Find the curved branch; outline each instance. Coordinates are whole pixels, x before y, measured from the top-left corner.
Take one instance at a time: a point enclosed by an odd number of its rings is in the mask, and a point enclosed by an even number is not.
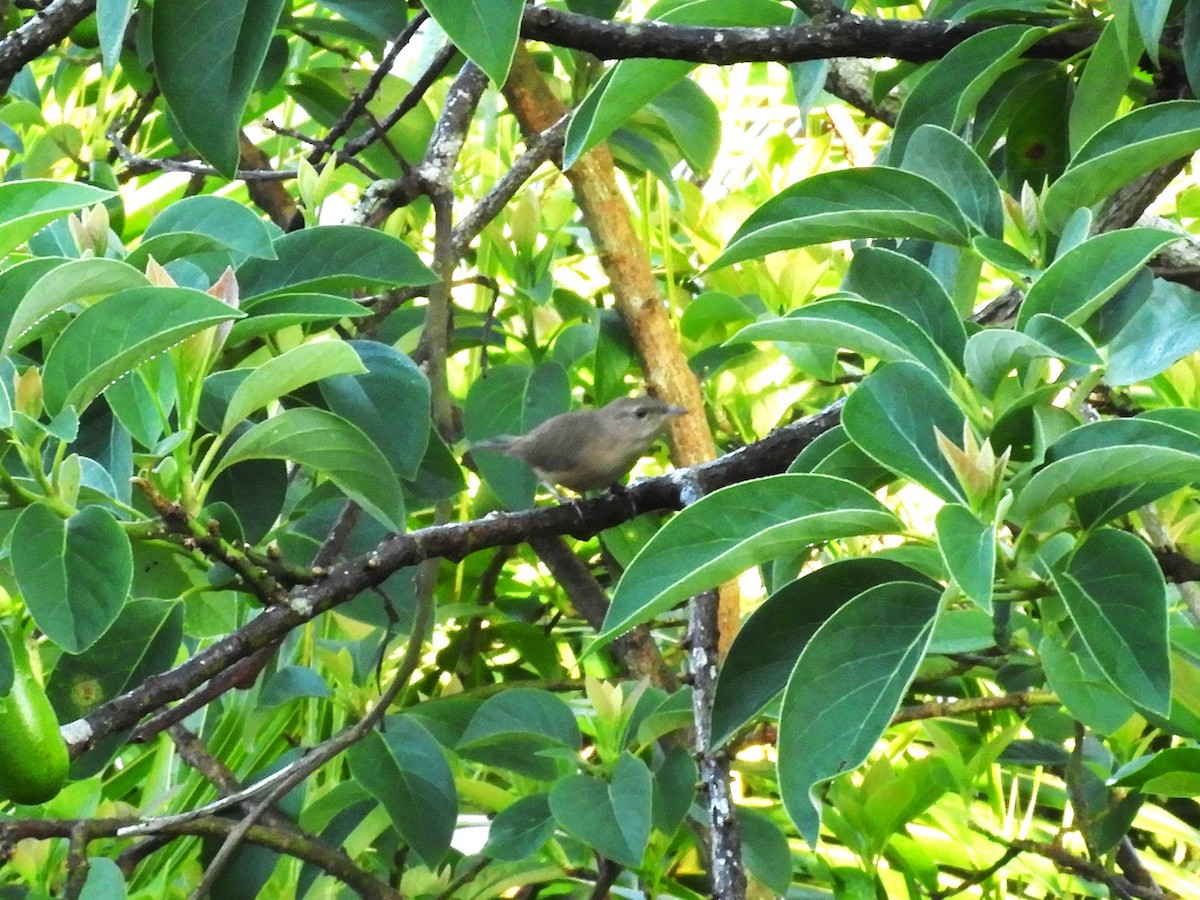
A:
[[[287,604],[269,608],[240,629],[209,646],[173,670],[147,678],[141,685],[99,706],[83,718],[63,726],[62,733],[76,757],[110,734],[134,726],[145,716],[185,696],[245,656],[277,640],[296,627],[378,585],[399,569],[433,558],[458,560],[479,550],[526,542],[533,537],[569,534],[583,539],[649,511],[682,508],[684,491],[708,493],[733,483],[784,471],[803,448],[840,421],[841,401],[822,411],[778,430],[763,440],[704,464],[637,482],[620,494],[609,492],[597,498],[562,505],[508,513],[494,513],[480,520],[434,526],[387,539],[370,553],[331,568],[320,582],[291,591]]]

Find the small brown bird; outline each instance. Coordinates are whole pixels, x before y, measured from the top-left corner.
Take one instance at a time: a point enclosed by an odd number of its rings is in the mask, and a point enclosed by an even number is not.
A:
[[[473,443],[472,449],[492,450],[523,461],[563,500],[554,486],[559,485],[579,493],[606,488],[618,482],[663,432],[668,421],[688,411],[682,407],[669,405],[654,397],[621,397],[600,409],[568,412],[548,419],[523,436],[502,436]]]

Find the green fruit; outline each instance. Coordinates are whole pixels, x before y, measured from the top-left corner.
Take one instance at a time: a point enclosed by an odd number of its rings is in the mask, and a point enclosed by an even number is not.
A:
[[[73,43],[85,49],[95,49],[99,47],[98,24],[95,15],[90,15],[82,20],[71,29],[69,36]]]
[[[19,633],[10,633],[4,628],[3,635],[11,651],[13,666],[13,681],[10,693],[0,698],[0,796],[15,802],[28,805],[45,803],[57,795],[66,781],[70,761],[67,746],[60,734],[58,721],[42,686],[33,674],[24,641]]]

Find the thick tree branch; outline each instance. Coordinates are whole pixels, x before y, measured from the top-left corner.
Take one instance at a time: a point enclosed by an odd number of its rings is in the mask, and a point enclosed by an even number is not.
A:
[[[871,58],[887,57],[916,63],[937,59],[968,38],[1000,23],[885,19],[846,15],[824,24],[769,27],[711,27],[676,25],[653,21],[629,23],[597,19],[545,6],[528,6],[522,22],[521,35],[527,39],[583,51],[605,60],[645,57],[666,58],[721,65],[743,62],[774,62],[787,63],[844,57]],[[1065,59],[1094,44],[1099,35],[1095,28],[1082,27],[1050,34],[1029,51],[1030,56]]]
[[[319,583],[293,590],[286,605],[267,609],[245,626],[203,650],[173,670],[153,676],[134,689],[111,700],[62,729],[74,757],[80,755],[109,733],[133,727],[145,716],[185,696],[240,659],[282,637],[297,626],[379,584],[396,571],[431,558],[458,560],[479,550],[526,542],[533,537],[569,534],[583,539],[649,511],[682,508],[684,487],[695,484],[705,494],[734,483],[784,471],[803,448],[840,421],[841,402],[776,431],[763,440],[707,463],[637,482],[620,495],[610,492],[596,498],[563,505],[510,513],[495,513],[476,521],[439,525],[387,539],[370,553],[331,568]]]
[[[11,79],[28,63],[42,54],[52,45],[62,40],[73,27],[95,10],[95,0],[54,0],[40,12],[0,39],[0,94],[6,93]]]

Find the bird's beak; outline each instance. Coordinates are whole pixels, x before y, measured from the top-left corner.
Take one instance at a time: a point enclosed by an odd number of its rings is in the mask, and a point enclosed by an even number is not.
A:
[[[671,417],[677,417],[685,414],[688,412],[687,408],[680,406],[672,405],[667,407],[666,414]]]

